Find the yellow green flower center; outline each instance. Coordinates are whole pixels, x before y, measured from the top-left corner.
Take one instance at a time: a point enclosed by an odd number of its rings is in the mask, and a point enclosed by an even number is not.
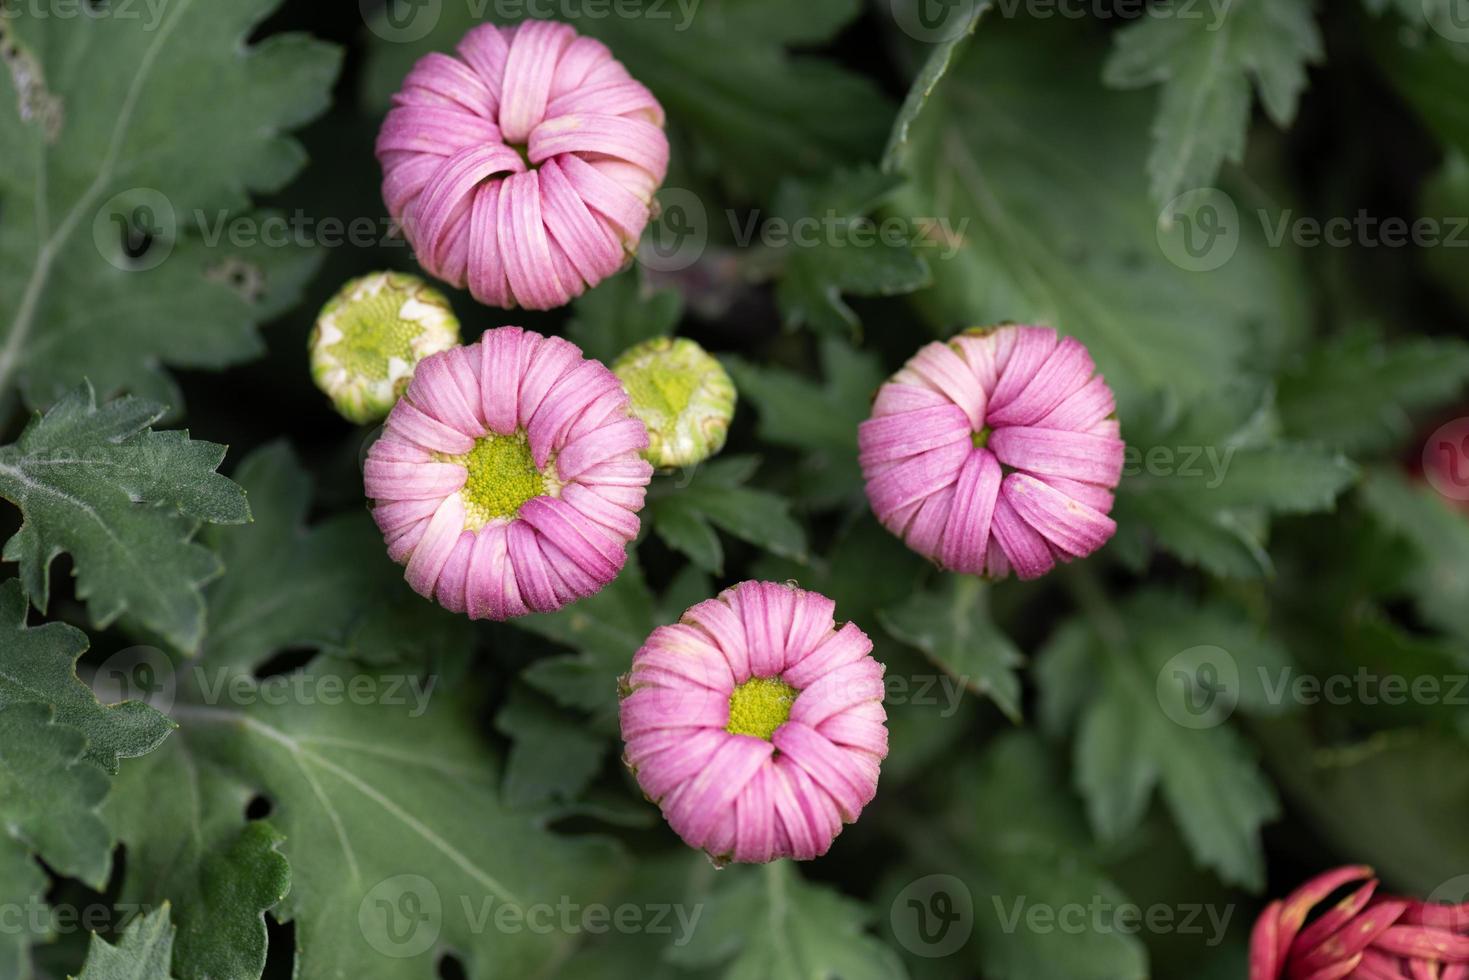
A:
[[[972,445],[976,448],[982,448],[986,447],[993,431],[990,427],[984,426],[977,432],[972,433],[971,438]]]
[[[525,432],[519,431],[512,435],[489,434],[476,440],[474,447],[465,455],[448,458],[467,468],[468,477],[462,492],[466,505],[466,528],[477,530],[493,520],[516,516],[523,503],[551,492],[546,477],[536,466]]]
[[[752,678],[735,688],[731,696],[729,720],[725,730],[731,734],[748,735],[769,741],[776,730],[788,720],[792,705],[798,694],[795,688],[776,678]]]
[[[343,337],[328,348],[328,352],[351,374],[378,380],[386,379],[389,375],[391,359],[396,358],[410,365],[414,360],[413,342],[422,332],[422,324],[400,317],[405,297],[398,290],[382,289],[375,293],[352,299],[335,312],[335,325]]]

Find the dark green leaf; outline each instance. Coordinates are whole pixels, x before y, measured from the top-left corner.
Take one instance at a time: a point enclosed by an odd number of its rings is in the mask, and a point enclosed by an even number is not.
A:
[[[52,623],[30,629],[25,627],[28,605],[18,580],[0,583],[0,708],[24,702],[44,703],[54,710],[56,723],[80,730],[87,739],[86,760],[116,774],[119,758],[135,758],[153,750],[175,727],[160,713],[137,700],[104,706],[75,673],[75,662],[88,647],[87,636],[66,624]]]
[[[1428,408],[1454,398],[1469,380],[1469,344],[1453,339],[1416,338],[1387,345],[1368,337],[1356,337],[1312,349],[1302,365],[1281,377],[1279,393],[1279,409],[1285,433],[1294,438],[1323,442],[1348,452],[1388,450],[1413,432],[1413,410]]]
[[[573,305],[573,315],[566,329],[566,336],[578,345],[586,355],[610,364],[623,352],[642,341],[674,333],[683,314],[683,303],[679,294],[671,290],[652,290],[641,278],[640,271],[635,269],[608,279],[576,300]]]
[[[77,595],[87,602],[93,624],[103,629],[125,612],[184,650],[196,650],[205,626],[201,586],[219,574],[217,558],[191,540],[200,523],[242,523],[250,518],[244,492],[215,471],[226,453],[224,447],[191,440],[185,431],[151,431],[164,409],[129,397],[98,407],[90,385],[84,385],[31,422],[14,445],[0,447],[0,495],[20,507],[26,523],[6,544],[3,558],[20,563],[21,579],[33,603],[44,613],[48,605],[50,564],[60,553],[71,553],[76,566]]]
[[[932,870],[958,875],[973,902],[975,936],[965,945],[985,976],[1003,980],[1031,980],[1038,977],[1065,977],[1069,980],[1141,980],[1148,975],[1148,954],[1137,936],[1109,927],[1032,928],[1025,917],[1034,909],[1055,911],[1076,903],[1103,902],[1116,906],[1128,899],[1103,871],[1072,798],[1066,793],[1061,772],[1034,736],[1017,732],[1001,736],[989,745],[979,763],[956,768],[958,799],[943,822],[955,847],[942,846],[948,840],[915,840],[914,850]]]
[[[560,705],[592,712],[603,727],[615,724],[617,701],[617,679],[631,668],[632,657],[656,624],[652,597],[635,557],[631,555],[619,577],[595,595],[556,612],[523,617],[513,621],[516,626],[572,648],[576,653],[549,656],[534,663],[522,674],[525,680]]]
[[[211,669],[233,668],[252,669],[283,649],[302,648],[346,653],[370,662],[427,662],[433,655],[468,647],[468,622],[420,600],[403,582],[401,569],[388,558],[380,535],[367,514],[359,509],[327,519],[307,530],[305,523],[311,497],[311,481],[283,442],[260,448],[242,462],[235,476],[248,493],[255,519],[248,528],[211,530],[204,536],[225,563],[226,575],[207,589],[209,622],[202,649]]]
[[[600,768],[609,748],[607,740],[588,732],[579,720],[521,685],[512,689],[508,702],[495,717],[496,729],[510,738],[513,745],[507,761],[502,796],[509,807],[534,808],[578,800]]]
[[[981,0],[974,4],[968,20],[963,28],[933,46],[900,107],[883,156],[883,170],[888,171],[908,169],[912,125],[924,110],[935,88],[966,49],[982,16],[992,5],[992,0]]]
[[[1362,498],[1369,511],[1390,531],[1410,543],[1419,561],[1402,586],[1402,593],[1413,598],[1428,620],[1462,638],[1469,638],[1469,521],[1426,484],[1413,485],[1405,476],[1386,470],[1371,470],[1363,481]]]
[[[1138,825],[1156,788],[1161,794],[1198,863],[1216,870],[1225,881],[1258,889],[1264,884],[1263,856],[1259,836],[1261,825],[1279,815],[1275,795],[1244,740],[1223,723],[1236,708],[1271,714],[1287,707],[1278,697],[1291,662],[1277,644],[1241,622],[1238,613],[1227,607],[1200,605],[1167,593],[1141,593],[1118,610],[1098,609],[1089,617],[1092,639],[1084,648],[1074,632],[1063,632],[1061,645],[1041,654],[1041,676],[1053,678],[1075,664],[1082,648],[1100,663],[1100,688],[1085,699],[1060,691],[1064,704],[1041,709],[1053,725],[1068,712],[1080,711],[1074,747],[1075,780],[1087,801],[1092,826],[1103,840],[1116,841]]]
[[[170,922],[170,905],[166,901],[160,908],[137,918],[127,927],[120,942],[115,946],[94,935],[82,973],[75,980],[169,980],[173,976],[171,965],[175,929]]]
[[[955,247],[952,256],[933,258],[934,287],[915,296],[938,331],[1010,321],[1050,324],[1086,343],[1116,394],[1124,423],[1140,412],[1147,394],[1162,387],[1187,396],[1220,384],[1249,357],[1258,360],[1298,336],[1307,317],[1298,262],[1288,249],[1267,249],[1251,222],[1225,225],[1205,246],[1206,271],[1194,271],[1194,256],[1175,253],[1172,239],[1160,236],[1158,205],[1149,197],[1142,170],[1151,100],[1133,93],[1110,92],[1097,84],[1100,58],[1086,36],[1053,19],[1038,27],[998,18],[977,34],[967,51],[936,86],[923,113],[912,124],[905,183],[893,208],[911,219],[944,219]]]
[[[1012,721],[1021,721],[1020,682],[1016,670],[1024,661],[1016,645],[991,622],[984,582],[969,576],[946,575],[936,591],[917,592],[901,605],[883,610],[878,616],[889,634],[923,652],[930,660],[975,692],[989,696]]]
[[[1141,414],[1123,430],[1129,446],[1114,516],[1121,529],[1117,543],[1134,564],[1144,564],[1146,552],[1141,535],[1150,531],[1158,545],[1187,562],[1220,576],[1251,577],[1272,573],[1274,567],[1265,549],[1270,515],[1307,513],[1332,509],[1336,498],[1355,478],[1357,469],[1334,449],[1276,440],[1272,400],[1267,388],[1240,381],[1203,397],[1175,417],[1162,410]]]
[[[805,531],[790,515],[790,504],[778,495],[744,486],[759,463],[754,457],[729,457],[703,464],[688,474],[679,474],[661,479],[650,494],[648,509],[655,530],[670,547],[682,552],[705,570],[716,575],[723,574],[723,549],[712,526],[784,558],[804,561],[806,557]]]
[[[86,738],[80,730],[53,722],[53,710],[44,704],[22,703],[0,708],[0,825],[10,837],[35,853],[59,873],[79,879],[99,890],[105,885],[111,865],[111,836],[96,811],[109,789],[109,780],[101,769],[85,760]]]
[[[872,399],[884,379],[878,358],[834,337],[821,342],[822,379],[814,380],[783,368],[761,366],[732,357],[726,364],[742,396],[755,406],[760,416],[759,435],[764,441],[804,451],[799,478],[802,499],[815,507],[852,501],[862,483],[857,461],[857,427],[870,413]]]
[[[186,0],[120,16],[20,16],[9,10],[2,29],[29,67],[24,71],[0,71],[0,139],[8,163],[0,172],[0,298],[0,395],[19,379],[32,406],[48,404],[87,376],[105,396],[123,389],[178,403],[172,383],[160,365],[219,368],[260,353],[255,326],[296,300],[316,261],[305,249],[268,245],[248,193],[279,190],[304,163],[304,152],[281,132],[302,124],[323,110],[341,58],[335,49],[301,35],[277,35],[251,47],[244,41],[280,0],[240,0],[223,7]],[[256,241],[236,247],[227,226],[242,219]],[[153,242],[140,256],[124,250],[141,244]]]
[[[839,172],[821,183],[792,181],[782,184],[774,209],[793,231],[790,241],[777,250],[776,261],[783,261],[775,292],[787,328],[807,326],[821,333],[859,334],[859,318],[843,300],[843,295],[886,296],[905,294],[930,284],[929,265],[912,249],[927,245],[924,228],[903,228],[898,242],[870,216],[900,187],[903,178],[882,174],[873,167]],[[816,232],[804,228],[803,223],[815,223]]]
[[[1154,144],[1148,166],[1154,199],[1160,206],[1183,191],[1213,186],[1223,162],[1242,161],[1254,88],[1271,120],[1283,128],[1292,122],[1306,79],[1306,66],[1323,58],[1323,44],[1310,0],[1238,0],[1210,9],[1182,0],[1165,0],[1115,35],[1115,48],[1102,76],[1109,86],[1135,88],[1161,84],[1163,88],[1153,132]]]
[[[416,704],[391,696],[402,676],[369,673],[323,656],[302,671],[307,696],[277,699],[251,688],[231,690],[223,702],[201,689],[173,709],[182,731],[150,758],[152,773],[123,770],[117,792],[137,804],[141,796],[157,800],[160,786],[188,787],[219,806],[185,812],[189,821],[201,821],[206,841],[216,829],[245,827],[243,801],[260,794],[272,804],[270,822],[286,838],[278,849],[290,863],[290,890],[272,914],[294,924],[298,949],[294,976],[306,980],[354,976],[385,980],[434,980],[441,943],[460,952],[472,975],[534,976],[567,954],[577,937],[564,931],[496,929],[493,916],[509,905],[521,913],[563,900],[583,905],[605,898],[621,866],[618,850],[608,841],[551,834],[534,815],[510,810],[500,798],[501,769],[478,735],[468,699],[440,690]],[[179,841],[173,828],[132,826],[124,843],[151,851]],[[269,893],[264,878],[252,878],[253,898],[232,903],[234,930],[245,929]],[[224,954],[216,945],[230,940],[230,933],[209,933],[204,921],[189,926],[202,938],[193,963]],[[169,874],[208,877],[208,868],[183,859]],[[340,695],[368,683],[376,697]]]
[[[868,909],[826,887],[805,882],[791,862],[782,860],[757,868],[727,868],[718,888],[708,900],[700,930],[687,945],[667,949],[668,960],[685,965],[711,967],[730,961],[722,974],[725,980],[807,980],[814,977],[839,977],[843,980],[901,980],[907,974],[894,952],[863,931],[873,916]]]

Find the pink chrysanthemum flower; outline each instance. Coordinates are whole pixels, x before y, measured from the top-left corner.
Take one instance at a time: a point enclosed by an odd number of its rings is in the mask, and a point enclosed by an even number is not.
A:
[[[388,417],[382,437],[370,449],[365,466],[365,489],[393,560],[406,564],[406,579],[417,592],[456,612],[497,620],[559,608],[598,591],[622,570],[627,542],[635,537],[652,466],[639,457],[649,443],[644,425],[630,414],[629,399],[610,370],[567,341],[508,326],[487,331],[479,343],[435,354],[420,363],[405,394]]]
[[[429,53],[409,72],[378,137],[377,155],[384,168],[383,198],[427,271],[492,306],[548,309],[561,306],[622,267],[636,247],[650,214],[650,202],[666,173],[669,151],[661,105],[601,44],[558,22],[529,21],[513,27],[477,26],[460,41],[457,57]]]
[[[624,679],[620,714],[626,761],[646,795],[657,803],[681,839],[719,861],[766,862],[782,857],[809,859],[825,853],[845,822],[852,823],[875,794],[881,761],[888,751],[882,665],[871,657],[872,642],[854,623],[835,628],[833,600],[786,584],[746,581],[686,610],[678,624],[656,628],[634,657],[630,673]]]
[[[1399,980],[1403,978],[1431,978],[1435,980],[1469,980],[1469,906],[1432,903],[1375,894],[1379,883],[1369,866],[1348,866],[1328,871],[1306,882],[1284,899],[1271,902],[1256,922],[1251,939],[1249,980],[1336,980]],[[1348,886],[1354,886],[1338,902],[1307,924],[1308,915],[1332,894]]]
[[[1109,514],[1125,455],[1112,394],[1082,343],[1046,327],[1006,326],[991,330],[970,330],[946,342],[928,343],[878,391],[871,416],[858,431],[867,496],[878,519],[911,548],[950,570],[1002,579],[1013,569],[1021,579],[1039,578],[1060,561],[1086,556],[1106,542],[1116,530]]]

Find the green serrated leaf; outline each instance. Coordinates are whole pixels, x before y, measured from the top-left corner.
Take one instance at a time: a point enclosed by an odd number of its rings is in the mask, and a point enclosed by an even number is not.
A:
[[[840,977],[844,980],[900,980],[908,975],[894,951],[864,932],[873,914],[859,903],[825,887],[805,882],[790,861],[781,860],[757,869],[729,869],[707,902],[700,930],[685,946],[668,948],[665,956],[673,963],[697,967],[713,967],[729,961],[722,974],[724,980],[806,980],[813,977]]]
[[[242,523],[250,519],[244,491],[214,471],[226,453],[223,446],[191,440],[185,431],[154,431],[148,427],[162,416],[163,408],[128,397],[98,407],[91,386],[86,384],[31,421],[15,444],[0,448],[0,496],[19,506],[26,523],[7,543],[2,557],[20,564],[21,581],[39,611],[47,611],[50,565],[59,554],[70,553],[75,561],[78,597],[86,601],[93,624],[103,629],[125,612],[187,652],[196,649],[204,631],[204,605],[200,589],[221,571],[217,557],[191,540],[200,523]]]
[[[8,910],[15,910],[6,929],[0,931],[0,975],[18,980],[33,980],[34,975],[29,948],[54,940],[50,908],[46,905],[45,896],[51,883],[46,873],[24,845],[12,837],[0,835],[0,900]]]
[[[202,795],[220,801],[219,826],[245,827],[244,807],[222,805],[259,794],[271,804],[270,824],[285,838],[278,848],[290,864],[290,892],[271,913],[280,921],[294,923],[298,949],[293,976],[306,980],[359,976],[382,980],[434,980],[442,948],[456,949],[470,976],[530,976],[547,970],[570,951],[578,937],[569,930],[530,928],[540,907],[555,909],[559,900],[583,906],[605,898],[621,869],[620,851],[607,840],[551,834],[538,814],[509,809],[500,796],[502,773],[477,732],[470,699],[438,690],[425,704],[407,704],[386,694],[395,675],[367,673],[322,656],[303,668],[311,691],[342,690],[371,681],[382,697],[326,699],[242,697],[209,704],[207,692],[194,692],[173,708],[182,730],[157,757],[154,770],[125,791],[142,794],[159,785],[185,785],[197,777]],[[127,845],[160,848],[176,838],[163,828],[133,827]],[[236,904],[236,929],[259,910],[254,900]],[[513,908],[523,928],[497,927],[503,905]],[[172,873],[192,873],[185,864]]]
[[[508,701],[495,717],[496,729],[511,739],[513,746],[507,760],[502,795],[508,807],[535,808],[578,800],[600,768],[609,749],[609,741],[585,730],[580,721],[519,684],[512,691]]]
[[[255,326],[295,300],[315,264],[303,248],[232,243],[225,226],[241,217],[258,232],[265,216],[251,213],[249,193],[280,189],[304,163],[304,152],[281,132],[304,123],[322,110],[341,59],[336,49],[301,35],[277,35],[251,47],[243,42],[280,0],[241,0],[221,9],[200,0],[181,0],[125,15],[59,17],[7,12],[4,29],[26,70],[0,71],[0,144],[8,148],[0,178],[0,339],[0,394],[19,379],[29,404],[46,405],[87,376],[106,396],[123,389],[177,403],[177,392],[161,366],[221,367],[260,353]]]
[[[515,626],[572,648],[576,653],[548,656],[535,662],[523,672],[523,679],[562,706],[593,712],[595,724],[605,730],[615,730],[617,707],[617,679],[630,668],[633,656],[656,624],[653,599],[635,555],[631,553],[622,573],[598,593],[554,613],[525,616],[512,621]]]
[[[1469,381],[1469,344],[1453,339],[1422,338],[1386,344],[1369,337],[1355,337],[1310,350],[1303,364],[1281,377],[1278,404],[1284,431],[1293,438],[1324,442],[1349,452],[1388,450],[1413,432],[1412,412],[1452,400]]]
[[[50,706],[33,703],[17,703],[0,709],[0,824],[9,836],[34,852],[59,873],[79,879],[99,890],[105,885],[111,865],[111,835],[95,811],[109,790],[109,780],[101,769],[85,761],[86,737],[80,730],[54,722]]]
[[[151,751],[173,730],[172,722],[151,707],[135,700],[105,707],[75,673],[75,663],[88,646],[87,636],[69,625],[54,623],[26,629],[28,604],[18,579],[0,583],[0,709],[22,702],[44,703],[54,710],[57,723],[77,729],[87,737],[86,760],[116,774],[119,758],[138,757]]]
[[[74,980],[172,980],[171,966],[175,929],[170,921],[170,905],[166,901],[159,909],[137,918],[126,929],[119,943],[115,946],[94,935],[81,974]]]
[[[937,85],[966,49],[983,15],[993,4],[993,0],[980,0],[973,4],[969,18],[962,30],[934,45],[908,92],[900,108],[884,152],[882,166],[888,172],[904,170],[910,165],[911,129],[914,122],[925,109]]]
[[[1257,229],[1242,221],[1237,238],[1218,239],[1218,267],[1192,272],[1160,235],[1158,206],[1148,195],[1142,162],[1151,99],[1098,86],[1099,57],[1090,35],[1051,19],[1040,26],[998,18],[984,29],[938,84],[910,130],[906,185],[898,191],[892,211],[903,216],[947,218],[954,237],[952,254],[932,261],[934,285],[914,298],[937,332],[946,336],[956,327],[1013,321],[1052,325],[1086,344],[1116,395],[1124,423],[1142,411],[1149,393],[1162,389],[1189,396],[1217,385],[1265,348],[1277,351],[1308,319],[1299,264],[1287,249],[1269,249]]]
[[[204,537],[224,562],[226,574],[207,589],[209,624],[201,649],[210,669],[252,669],[280,650],[302,648],[348,654],[369,662],[424,662],[447,651],[468,649],[471,630],[466,620],[420,600],[403,583],[401,569],[388,558],[381,537],[368,515],[358,508],[305,527],[312,492],[311,481],[286,443],[273,443],[254,452],[241,463],[235,475],[249,495],[255,519],[249,528],[209,530]]]
[[[1324,51],[1311,0],[1234,0],[1216,9],[1171,0],[1148,9],[1147,15],[1117,33],[1103,76],[1106,84],[1124,89],[1163,85],[1148,166],[1154,199],[1161,206],[1183,191],[1212,186],[1224,161],[1242,161],[1254,90],[1271,118],[1280,127],[1289,126],[1306,83],[1306,66],[1321,60]]]
[[[661,920],[657,928],[611,929],[604,935],[591,936],[556,974],[558,980],[710,980],[718,974],[712,969],[693,971],[683,965],[670,962],[667,951],[687,945],[694,937],[707,934],[710,928],[705,918],[707,893],[719,874],[704,855],[682,848],[662,854],[640,855],[613,906],[630,905],[645,909],[658,909]]]
[[[1034,909],[1055,911],[1071,905],[1101,902],[1116,907],[1129,899],[1104,871],[1059,767],[1034,734],[1006,733],[988,744],[982,757],[954,767],[957,799],[941,823],[948,835],[914,840],[913,851],[932,870],[959,876],[973,905],[975,935],[964,947],[984,976],[1004,980],[1031,980],[1038,977],[1065,977],[1069,980],[1142,980],[1149,975],[1147,950],[1137,936],[1118,929],[1082,924],[1080,928],[1030,928],[1025,917]]]
[[[1063,633],[1061,645],[1040,654],[1040,675],[1053,677],[1084,648],[1100,665],[1101,689],[1082,699],[1060,692],[1063,703],[1041,708],[1054,727],[1067,713],[1080,712],[1074,747],[1075,783],[1086,799],[1091,825],[1103,841],[1117,841],[1138,826],[1155,791],[1160,793],[1197,862],[1218,872],[1224,881],[1257,889],[1265,883],[1260,827],[1280,814],[1276,796],[1245,743],[1225,722],[1235,708],[1268,715],[1285,709],[1277,687],[1292,663],[1281,648],[1249,627],[1228,607],[1200,605],[1168,593],[1140,593],[1118,610],[1093,614],[1086,647],[1074,632]],[[1043,688],[1043,700],[1054,696]]]
[[[754,405],[760,417],[758,435],[765,442],[804,451],[799,470],[794,476],[801,500],[814,507],[852,502],[863,483],[857,461],[857,427],[870,413],[872,399],[884,378],[879,360],[872,354],[858,350],[842,339],[826,338],[820,343],[821,375],[816,380],[786,369],[765,366],[734,358],[725,361],[742,397]]]
[[[1272,394],[1258,383],[1236,382],[1194,401],[1187,411],[1170,419],[1166,410],[1140,414],[1125,428],[1126,459],[1114,515],[1119,525],[1119,547],[1137,565],[1145,564],[1146,550],[1140,536],[1149,531],[1159,545],[1185,561],[1222,577],[1252,577],[1271,573],[1274,567],[1264,546],[1271,515],[1311,513],[1331,509],[1338,495],[1356,478],[1357,468],[1337,451],[1323,447],[1276,440]]]
[[[667,289],[653,290],[643,280],[637,268],[608,279],[573,302],[573,313],[566,329],[567,338],[577,344],[587,356],[610,364],[623,352],[642,341],[674,333],[683,314],[683,300],[677,292]]]
[[[1019,666],[1025,661],[1018,648],[990,619],[985,584],[974,577],[947,575],[937,591],[916,592],[902,604],[878,613],[883,627],[897,639],[923,652],[929,659],[974,692],[989,696],[1013,722],[1021,722]]]
[[[780,557],[801,561],[806,559],[806,539],[803,527],[790,517],[790,504],[777,494],[744,486],[759,463],[754,457],[727,457],[699,466],[690,476],[678,475],[660,480],[649,495],[648,508],[656,532],[670,547],[682,552],[706,571],[716,575],[723,574],[723,548],[713,530],[713,526]]]
[[[103,808],[109,824],[127,847],[127,870],[120,902],[145,906],[166,898],[177,903],[178,930],[173,968],[180,980],[257,980],[264,966],[267,952],[266,911],[275,907],[290,888],[290,868],[280,849],[284,838],[266,821],[242,822],[253,792],[248,784],[181,740],[127,767]],[[160,787],[175,787],[180,797],[160,807]]]
[[[1368,509],[1385,528],[1408,542],[1419,560],[1402,584],[1402,593],[1412,598],[1429,622],[1462,638],[1469,638],[1469,521],[1426,484],[1414,484],[1401,474],[1379,468],[1369,471],[1361,487],[1361,498]]]
[[[881,173],[874,166],[838,172],[822,182],[784,181],[776,198],[774,212],[793,229],[792,240],[776,251],[776,260],[781,266],[775,294],[787,329],[807,326],[820,333],[860,334],[861,322],[842,296],[895,296],[927,286],[931,279],[927,262],[913,250],[929,244],[922,228],[906,229],[901,243],[880,232],[878,225],[870,216],[903,184],[901,176]],[[812,237],[800,223],[818,221],[820,230]]]

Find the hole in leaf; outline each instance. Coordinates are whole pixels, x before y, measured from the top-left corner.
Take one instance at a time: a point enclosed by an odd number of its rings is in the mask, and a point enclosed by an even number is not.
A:
[[[251,821],[265,819],[273,812],[273,805],[269,798],[257,793],[247,804],[245,810],[245,818]]]
[[[458,956],[452,953],[446,953],[438,960],[437,973],[440,980],[467,980],[467,975],[464,965]]]
[[[298,671],[313,659],[316,654],[314,650],[307,648],[288,648],[267,659],[254,670],[253,675],[257,680],[269,677],[289,674]]]

